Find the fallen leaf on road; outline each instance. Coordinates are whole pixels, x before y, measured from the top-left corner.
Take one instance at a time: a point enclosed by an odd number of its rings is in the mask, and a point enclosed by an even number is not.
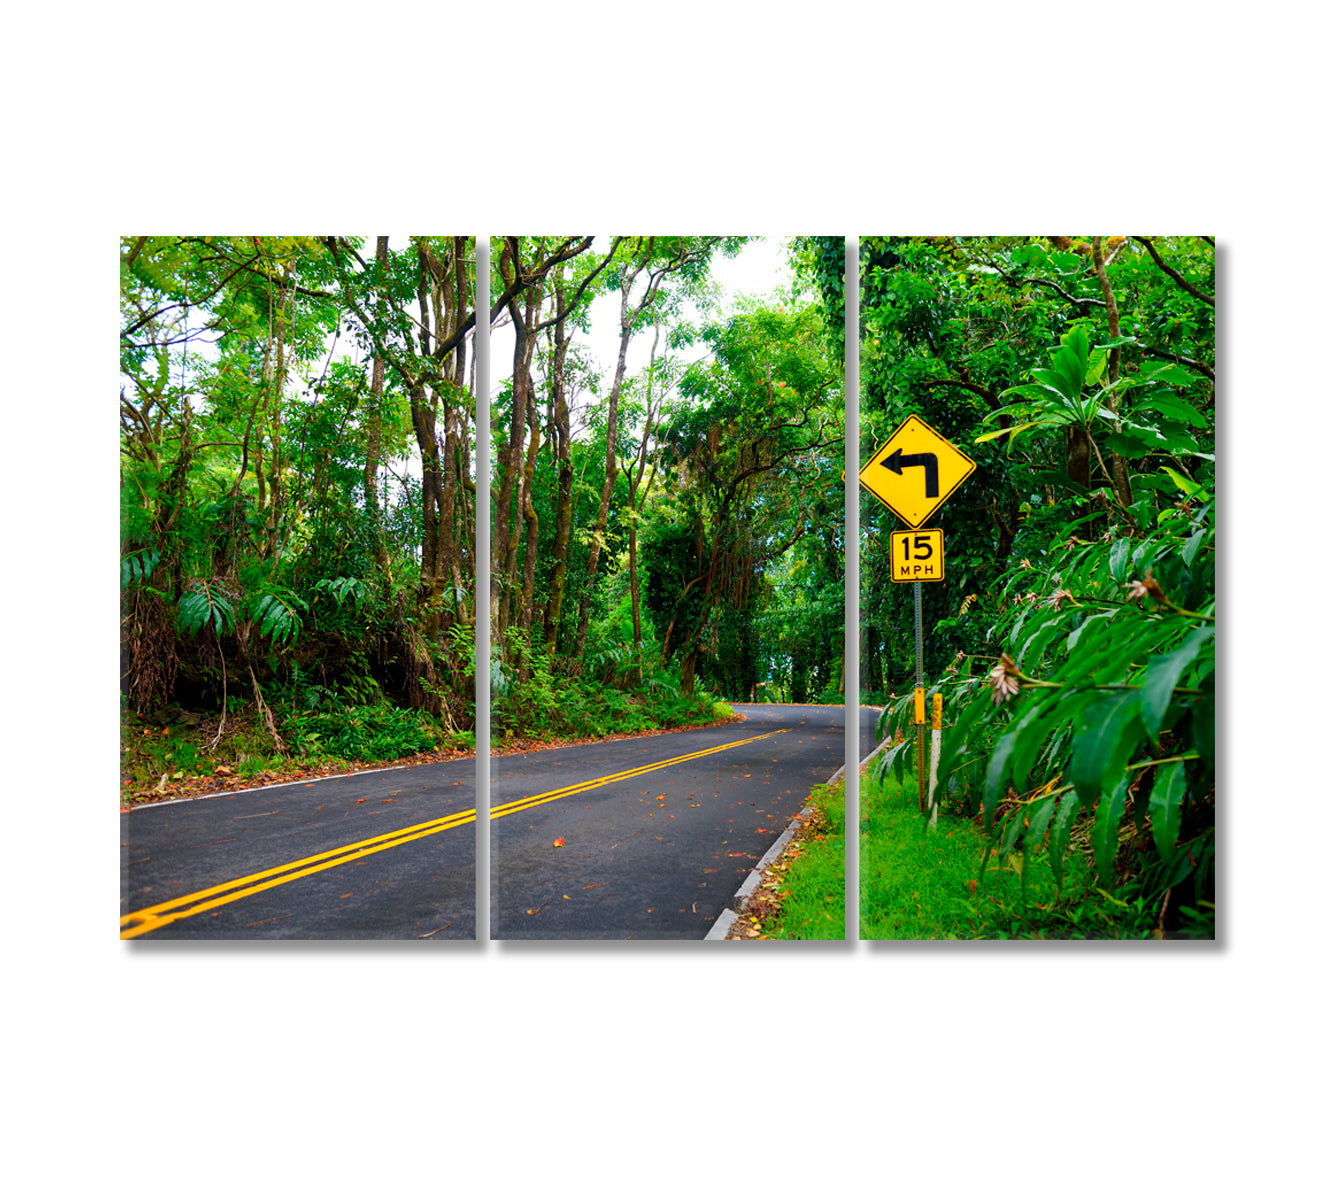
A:
[[[382,802],[386,803],[395,802],[395,798],[391,797],[387,798],[382,798]]]
[[[593,888],[599,888],[605,886],[607,886],[606,883],[596,883],[594,884],[584,885],[583,890],[587,890]]]
[[[563,847],[564,844],[563,837],[559,837],[552,842],[553,847]]]
[[[368,798],[360,798],[354,802],[358,804],[362,803],[367,802]]]
[[[350,898],[354,893],[345,893],[341,894],[339,898]]]

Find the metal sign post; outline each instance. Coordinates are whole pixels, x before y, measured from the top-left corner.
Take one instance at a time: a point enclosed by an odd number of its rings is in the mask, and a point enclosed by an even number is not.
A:
[[[916,658],[914,704],[914,713],[916,728],[916,761],[919,786],[919,811],[925,813],[927,805],[927,790],[925,764],[925,719],[921,582],[914,582],[914,625]]]
[[[933,696],[933,744],[931,778],[928,784],[923,649],[922,582],[942,582],[944,567],[944,536],[942,530],[925,530],[921,528],[976,468],[976,464],[917,416],[907,418],[860,472],[859,482],[911,528],[893,535],[891,543],[891,580],[914,583],[914,635],[916,656],[913,723],[916,733],[916,760],[919,789],[919,810],[925,815],[933,800],[940,725],[940,695]]]

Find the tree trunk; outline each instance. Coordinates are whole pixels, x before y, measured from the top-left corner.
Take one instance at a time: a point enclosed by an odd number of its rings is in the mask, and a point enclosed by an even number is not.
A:
[[[632,315],[629,304],[629,296],[635,280],[643,267],[643,263],[624,269],[621,284],[620,321],[621,334],[616,368],[608,400],[606,442],[603,483],[598,512],[591,531],[589,554],[580,599],[579,621],[573,653],[576,664],[576,670],[580,670],[588,631],[592,593],[595,586],[597,569],[617,472],[615,453],[619,400],[625,373],[628,347],[633,331],[633,320],[651,298],[648,293]]]
[[[572,497],[573,472],[570,444],[570,423],[565,373],[565,360],[570,338],[566,333],[565,319],[562,315],[556,322],[552,372],[552,396],[551,405],[558,479],[554,549],[554,566],[545,619],[545,648],[548,656],[555,653],[565,589],[573,508]],[[559,269],[555,284],[558,312],[565,308],[564,269]]]
[[[384,546],[378,482],[382,448],[382,416],[381,411],[385,374],[385,358],[377,351],[372,362],[371,392],[366,418],[366,454],[363,472],[363,493],[368,515],[373,556],[387,587],[388,555]],[[378,236],[377,241],[376,261],[380,276],[380,293],[377,297],[377,315],[383,320],[385,279],[388,271],[388,236]]]

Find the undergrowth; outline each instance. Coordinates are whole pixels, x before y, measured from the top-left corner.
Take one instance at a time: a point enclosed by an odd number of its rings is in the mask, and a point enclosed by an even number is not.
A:
[[[936,828],[929,828],[918,809],[916,782],[862,777],[860,794],[860,937],[871,940],[960,939],[1142,939],[1163,936],[1155,904],[1129,886],[1113,892],[1099,887],[1094,867],[1084,854],[1070,854],[1060,888],[1040,844],[1026,851],[1033,856],[1024,875],[1024,851],[1003,854],[978,820],[941,811]],[[1207,913],[1190,913],[1191,927],[1167,933],[1171,936],[1211,936],[1212,920]]]

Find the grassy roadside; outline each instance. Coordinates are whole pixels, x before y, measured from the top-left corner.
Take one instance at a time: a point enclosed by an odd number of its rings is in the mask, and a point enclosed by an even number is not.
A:
[[[860,797],[860,937],[872,940],[1144,939],[1155,936],[1155,914],[1140,900],[1099,890],[1091,868],[1076,846],[1067,854],[1064,887],[1058,891],[1044,847],[1033,854],[1024,880],[1022,853],[999,857],[979,820],[941,812],[936,829],[928,829],[918,810],[916,779],[876,782],[863,776]]]
[[[1058,890],[1044,849],[1034,854],[1024,879],[1022,853],[999,858],[979,820],[942,812],[935,829],[928,829],[918,810],[916,781],[876,782],[863,775],[860,785],[860,938],[867,940],[1140,940],[1161,936],[1152,907],[1130,893],[1113,894],[1099,888],[1092,868],[1076,845],[1067,856],[1064,886]],[[841,940],[844,935],[844,794],[842,782],[812,790],[813,813],[765,874],[730,937],[751,940]]]
[[[230,714],[223,725],[217,715],[188,713],[172,705],[145,715],[121,712],[119,799],[122,811],[139,805],[269,784],[397,765],[411,765],[473,757],[476,745],[472,731],[448,731],[422,714],[383,704],[345,707],[336,711],[312,713],[277,709],[274,714],[276,727],[283,740],[280,750],[266,724],[249,705]],[[686,710],[666,714],[660,727],[638,728],[631,731],[595,724],[583,735],[510,736],[493,740],[490,753],[498,755],[626,737],[644,736],[741,721],[730,705],[705,698]]]
[[[845,813],[843,780],[831,785],[821,785],[813,789],[808,803],[812,810],[777,859],[769,866],[734,930],[733,936],[740,939],[773,940],[843,940],[845,935]]]

